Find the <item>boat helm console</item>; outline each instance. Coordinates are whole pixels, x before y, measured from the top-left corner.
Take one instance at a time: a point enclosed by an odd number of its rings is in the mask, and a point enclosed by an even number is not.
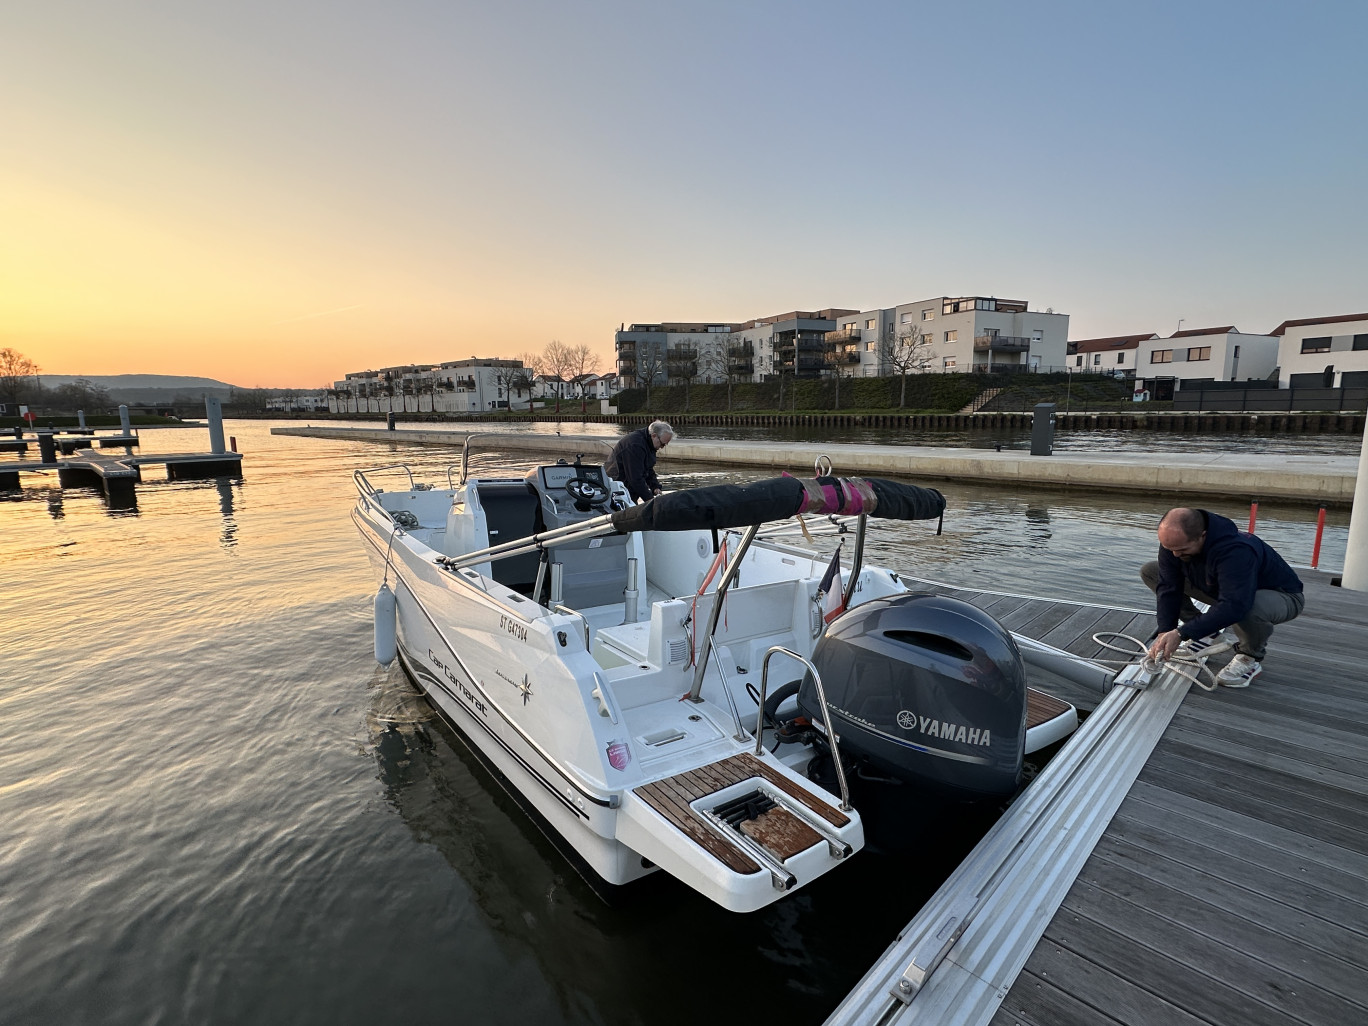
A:
[[[531,489],[537,493],[544,529],[549,530],[572,525],[623,507],[621,499],[613,499],[611,483],[601,466],[583,464],[577,456],[574,465],[560,459],[556,464],[540,466],[529,472],[525,479]]]
[[[627,501],[620,489],[614,495],[614,484],[600,465],[584,464],[577,456],[573,465],[561,459],[555,464],[539,466],[527,474],[525,481],[538,498],[536,529],[537,533],[573,526],[626,507]],[[557,544],[549,558],[560,568],[555,573],[561,602],[578,609],[622,601],[628,582],[628,535],[614,535]]]

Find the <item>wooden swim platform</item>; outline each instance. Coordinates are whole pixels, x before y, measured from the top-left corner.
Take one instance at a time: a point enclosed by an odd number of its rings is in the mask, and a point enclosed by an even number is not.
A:
[[[1092,719],[1112,714],[1114,702],[1128,701],[1132,716],[1170,704],[1154,741],[1069,880],[1054,880],[1053,864],[1039,859],[1002,872],[1019,872],[1024,901],[1041,903],[1052,887],[1058,892],[1033,936],[1026,936],[1028,914],[997,914],[982,879],[958,870],[827,1021],[831,1024],[990,1023],[994,1026],[1170,1026],[1331,1026],[1368,1021],[1368,668],[1368,594],[1331,587],[1329,574],[1302,570],[1308,605],[1298,620],[1277,627],[1262,674],[1246,689],[1202,690],[1168,682],[1141,692],[1119,687],[1100,704]],[[1146,637],[1154,621],[1144,613],[944,588],[998,615],[1008,625],[1081,655],[1094,649],[1087,623]],[[1118,784],[1111,762],[1061,766],[1083,784],[1078,809]],[[906,972],[920,936],[920,958],[933,949],[942,958],[925,977]],[[938,939],[927,927],[955,918],[945,910],[959,910],[962,921]],[[1115,745],[1125,745],[1128,720],[1118,718]],[[1068,762],[1068,745],[1045,770]],[[894,993],[905,979],[913,997]],[[1030,804],[1030,788],[1016,805]]]

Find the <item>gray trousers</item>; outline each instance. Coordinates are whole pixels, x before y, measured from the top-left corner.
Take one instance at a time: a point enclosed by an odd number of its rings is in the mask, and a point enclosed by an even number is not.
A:
[[[1234,650],[1260,661],[1266,656],[1266,647],[1275,625],[1292,620],[1301,613],[1304,607],[1304,594],[1268,589],[1256,590],[1254,604],[1245,619],[1231,626],[1238,639]],[[1191,602],[1193,598],[1213,606],[1218,601],[1185,581],[1185,596],[1179,612],[1180,622],[1186,622],[1200,615]],[[1157,561],[1150,561],[1142,566],[1140,573],[1142,580],[1151,591],[1156,592],[1159,581],[1159,565]]]

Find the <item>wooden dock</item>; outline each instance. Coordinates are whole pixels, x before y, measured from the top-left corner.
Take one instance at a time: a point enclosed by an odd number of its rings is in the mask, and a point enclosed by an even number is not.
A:
[[[1015,958],[1002,953],[1021,943],[1028,914],[993,916],[990,904],[964,916],[968,924],[910,1000],[895,993],[914,953],[907,941],[926,929],[919,915],[829,1019],[829,1024],[990,1023],[994,1026],[1169,1026],[1331,1026],[1368,1021],[1368,649],[1368,594],[1332,588],[1328,574],[1299,571],[1307,587],[1307,609],[1297,620],[1277,627],[1262,674],[1248,689],[1176,690],[1156,742],[1080,862]],[[1116,629],[1144,638],[1154,623],[1148,613],[939,588],[989,610],[1014,629],[1085,656],[1094,655],[1093,631]],[[1055,867],[1041,862],[1024,867],[1023,877],[1040,881],[1026,901],[1040,904]],[[942,892],[963,883],[954,876],[924,910],[971,907],[964,897]],[[1099,791],[1116,780],[1097,765],[1093,786]],[[1132,707],[1165,700],[1139,691]],[[1087,777],[1086,760],[1073,773]]]
[[[168,480],[194,479],[224,475],[237,476],[241,474],[242,455],[236,452],[210,453],[180,453],[132,455],[112,455],[92,449],[82,449],[68,457],[49,462],[26,460],[0,461],[0,490],[20,488],[20,473],[49,474],[56,470],[61,487],[99,487],[110,502],[127,503],[134,501],[136,483],[142,481],[142,467],[150,465],[165,465]]]

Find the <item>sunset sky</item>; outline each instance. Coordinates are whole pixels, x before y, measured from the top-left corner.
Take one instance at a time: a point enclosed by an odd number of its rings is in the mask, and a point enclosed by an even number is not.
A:
[[[0,346],[18,349],[51,374],[201,374],[244,386],[320,387],[355,369],[540,350],[551,339],[592,346],[610,369],[613,332],[623,321],[738,320],[799,308],[885,306],[944,294],[1015,297],[1071,315],[1071,338],[1223,325],[1264,333],[1285,319],[1368,310],[1368,61],[1368,3],[1069,3],[549,2],[429,0],[244,0],[232,3],[40,1],[0,11]]]

